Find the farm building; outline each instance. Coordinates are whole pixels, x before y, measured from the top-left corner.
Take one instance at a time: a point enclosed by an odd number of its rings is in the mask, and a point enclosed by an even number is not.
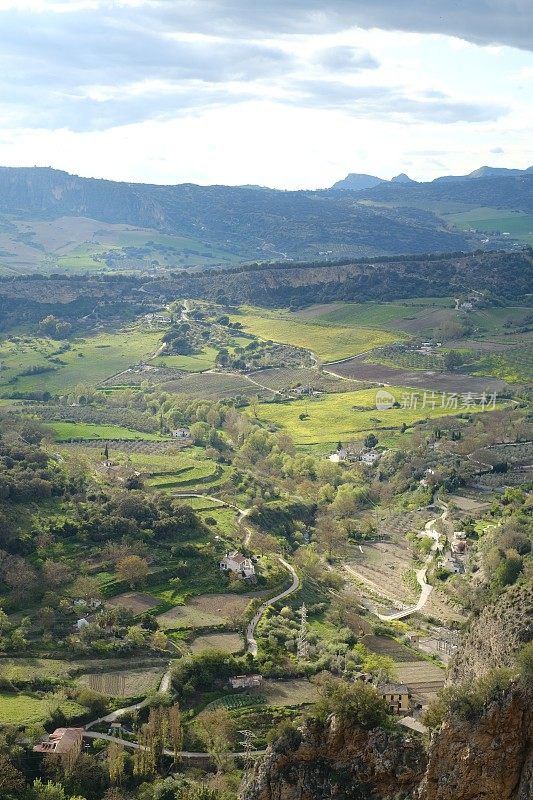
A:
[[[369,451],[361,454],[360,460],[364,463],[368,465],[373,466],[378,462],[381,457],[381,453],[374,450]]]
[[[177,428],[179,429],[172,430],[171,433],[174,438],[183,439],[190,438],[190,432],[188,428]]]
[[[338,463],[342,461],[358,461],[361,457],[364,447],[363,442],[359,443],[352,443],[340,448],[329,456],[329,460],[335,463]]]
[[[75,628],[79,631],[80,631],[84,628],[89,626],[90,625],[89,621],[85,618],[79,618],[75,624]]]
[[[377,687],[378,691],[388,704],[392,713],[397,715],[408,714],[410,710],[410,701],[409,688],[404,684],[391,684],[382,684]]]
[[[251,559],[236,551],[231,551],[226,553],[225,557],[220,561],[220,570],[224,572],[231,572],[245,579],[250,579],[255,577],[255,567]]]
[[[263,679],[261,675],[250,675],[246,676],[240,675],[241,676],[236,676],[229,679],[229,684],[232,689],[239,689],[258,688],[261,684]]]
[[[451,573],[456,574],[461,574],[465,572],[464,564],[456,558],[455,555],[450,555],[441,560],[440,565],[441,567]]]
[[[33,752],[59,756],[65,764],[72,766],[81,752],[83,737],[83,728],[78,727],[74,728],[59,728],[50,733],[47,738],[33,747]]]

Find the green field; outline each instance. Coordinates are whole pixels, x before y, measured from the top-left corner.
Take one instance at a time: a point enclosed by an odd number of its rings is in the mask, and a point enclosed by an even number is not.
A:
[[[502,379],[509,383],[525,383],[533,381],[533,349],[530,344],[508,350],[501,353],[487,354],[480,355],[474,362],[473,366],[469,368],[470,374],[478,376],[493,376]]]
[[[533,243],[533,216],[524,212],[499,209],[488,207],[479,207],[465,212],[446,215],[448,222],[458,228],[465,231],[474,230],[490,233],[509,233],[511,238],[531,244]]]
[[[47,425],[53,432],[55,441],[67,441],[73,439],[78,439],[93,440],[98,439],[107,440],[111,439],[134,440],[160,441],[161,437],[155,434],[137,431],[116,425],[98,425],[86,423],[70,422],[54,422]]]
[[[10,724],[15,725],[44,723],[49,717],[54,703],[45,697],[21,693],[0,692],[0,724]],[[67,719],[76,717],[84,713],[87,709],[69,700],[62,702],[61,707]]]
[[[164,366],[179,369],[188,372],[200,372],[211,369],[215,366],[215,361],[217,353],[216,349],[212,347],[206,346],[201,353],[190,355],[180,355],[158,356],[150,362],[159,366]]]
[[[335,444],[339,441],[345,442],[374,430],[378,436],[381,429],[399,429],[404,422],[407,426],[427,418],[434,418],[449,414],[457,414],[458,410],[446,410],[437,405],[436,409],[426,408],[409,409],[393,408],[378,411],[375,404],[376,392],[374,388],[339,394],[329,395],[313,400],[301,400],[284,403],[261,404],[258,409],[258,418],[265,423],[273,423],[291,435],[297,445],[308,445],[324,443]],[[386,387],[388,391],[400,402],[404,393],[410,395],[412,391],[396,387]],[[308,414],[308,418],[300,419],[300,414]]]
[[[307,321],[287,312],[244,308],[232,319],[241,323],[247,331],[265,340],[270,340],[312,350],[320,360],[329,361],[345,358],[403,338],[387,331],[363,327],[353,328],[345,326],[329,324],[321,324],[314,321]]]
[[[420,308],[398,302],[384,303],[375,302],[334,304],[331,310],[326,310],[326,306],[315,307],[317,314],[313,313],[313,306],[303,312],[297,312],[295,316],[318,324],[323,323],[342,326],[355,327],[381,328],[396,320],[411,319],[420,313]],[[425,310],[432,305],[433,300],[428,299],[423,303],[419,304]],[[444,303],[453,307],[453,300],[446,298]],[[443,298],[437,298],[435,302],[439,300],[438,306],[442,308]]]
[[[53,393],[65,392],[79,384],[88,384],[93,386],[141,361],[151,357],[159,344],[160,333],[143,330],[137,326],[130,326],[111,332],[102,333],[86,339],[74,339],[69,350],[56,356],[63,363],[57,364],[46,359],[60,347],[61,343],[50,339],[34,337],[13,337],[0,343],[0,362],[4,367],[0,373],[0,387],[6,395],[11,388],[15,391],[49,391]],[[51,367],[54,371],[17,377],[22,372],[36,366]]]

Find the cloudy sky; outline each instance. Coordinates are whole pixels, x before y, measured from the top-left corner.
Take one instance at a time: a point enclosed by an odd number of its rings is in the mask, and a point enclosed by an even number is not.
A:
[[[0,0],[0,164],[11,166],[52,166],[87,176],[159,183],[252,183],[288,189],[326,187],[349,172],[367,172],[389,178],[402,171],[421,181],[446,173],[462,174],[482,165],[527,167],[533,164],[533,1],[527,0]]]

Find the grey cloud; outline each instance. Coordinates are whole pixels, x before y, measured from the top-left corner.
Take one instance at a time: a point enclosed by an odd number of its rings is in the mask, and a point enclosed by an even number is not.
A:
[[[322,108],[331,108],[340,109],[358,116],[389,116],[393,114],[403,115],[407,119],[451,124],[457,122],[478,122],[491,121],[499,118],[507,112],[506,108],[495,104],[457,102],[441,92],[430,93],[424,92],[417,96],[410,96],[394,88],[375,86],[350,86],[341,82],[325,81],[300,81],[297,85],[299,93],[292,101]]]
[[[282,87],[288,95],[287,103],[341,109],[354,114],[402,114],[407,118],[444,122],[493,120],[506,111],[499,106],[456,102],[440,91],[428,91],[414,98],[390,88],[368,87],[354,88],[335,80],[295,81],[298,60],[282,49],[253,41],[263,34],[290,31],[323,33],[326,29],[356,24],[415,30],[443,30],[453,17],[442,12],[442,2],[427,0],[423,9],[413,0],[329,0],[327,5],[317,0],[272,0],[268,4],[246,0],[166,0],[137,7],[117,7],[106,1],[97,12],[87,10],[63,14],[0,11],[0,110],[11,124],[93,130],[155,118],[165,118],[222,103],[228,104],[259,96],[255,81]],[[316,58],[328,77],[345,76],[380,66],[369,52],[342,46],[324,49]],[[477,7],[478,32],[491,21],[499,22],[504,0],[472,0],[468,7]],[[172,33],[205,32],[220,36],[220,41],[194,41],[172,38]],[[113,87],[113,99],[98,101],[87,96],[91,86]],[[133,96],[129,90],[132,84],[151,80],[156,88]],[[453,25],[465,25],[469,15],[464,9],[455,9]],[[226,86],[232,80],[249,85],[237,96]],[[533,17],[533,10],[526,12],[524,0],[513,0],[526,16]],[[505,1],[506,18],[512,17]],[[519,27],[530,35],[526,24]],[[505,33],[505,26],[494,26]]]
[[[453,4],[444,0],[348,0],[284,0],[271,0],[267,3],[262,0],[197,0],[193,4],[187,0],[154,0],[139,9],[139,13],[163,26],[174,25],[182,27],[192,23],[200,30],[217,30],[238,35],[239,31],[268,33],[279,32],[320,32],[356,26],[366,29],[372,28],[453,35],[478,44],[503,44],[533,51],[533,3],[529,0],[456,0]]]
[[[375,69],[379,67],[379,63],[371,54],[366,51],[348,46],[337,46],[322,50],[317,56],[315,61],[331,72],[338,73],[342,72],[351,73],[369,69]]]

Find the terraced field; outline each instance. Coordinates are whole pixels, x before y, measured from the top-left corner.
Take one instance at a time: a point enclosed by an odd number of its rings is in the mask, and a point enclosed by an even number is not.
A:
[[[156,617],[159,624],[163,629],[197,628],[223,626],[242,616],[251,601],[254,597],[261,596],[260,593],[236,594],[226,593],[228,594],[213,594],[194,597],[183,606],[178,606]]]

